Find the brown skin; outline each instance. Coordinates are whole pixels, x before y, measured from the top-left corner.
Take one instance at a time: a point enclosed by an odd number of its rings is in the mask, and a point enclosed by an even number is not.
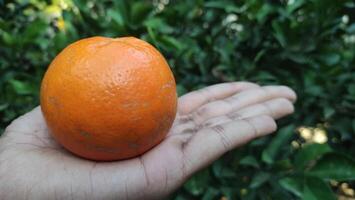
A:
[[[255,84],[242,82],[219,84],[189,93],[179,98],[178,105],[178,113],[173,126],[163,141],[152,149],[139,157],[115,162],[95,162],[79,158],[70,153],[57,144],[50,135],[39,107],[13,121],[7,128],[0,140],[0,174],[1,180],[7,180],[0,182],[0,198],[5,200],[38,199],[161,199],[170,194],[183,184],[192,174],[205,167],[225,153],[254,139],[270,133],[276,130],[276,125],[274,120],[285,116],[293,112],[293,104],[297,96],[292,90],[283,86],[269,86],[261,87]]]

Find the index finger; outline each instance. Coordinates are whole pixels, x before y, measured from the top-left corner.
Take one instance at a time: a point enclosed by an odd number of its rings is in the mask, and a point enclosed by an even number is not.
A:
[[[187,114],[193,111],[199,107],[209,102],[225,98],[247,89],[261,87],[255,83],[247,82],[231,82],[229,83],[223,83],[217,84],[210,86],[191,92],[180,97],[178,101],[178,112],[181,114]]]

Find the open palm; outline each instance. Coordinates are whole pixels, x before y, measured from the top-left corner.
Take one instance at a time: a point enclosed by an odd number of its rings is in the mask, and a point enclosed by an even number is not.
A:
[[[15,120],[7,128],[0,141],[0,199],[144,199],[160,199],[168,195],[180,186],[194,173],[212,162],[228,151],[258,137],[275,131],[276,127],[275,120],[293,112],[292,102],[296,99],[295,93],[290,89],[284,86],[267,86],[261,87],[253,83],[241,82],[233,82],[214,85],[200,90],[189,93],[179,98],[178,105],[178,112],[172,128],[164,140],[154,148],[137,158],[114,162],[96,162],[79,158],[64,149],[51,138],[39,107]]]

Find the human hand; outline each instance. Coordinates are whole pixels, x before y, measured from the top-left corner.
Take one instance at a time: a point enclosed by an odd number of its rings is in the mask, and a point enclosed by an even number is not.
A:
[[[178,112],[172,128],[164,140],[159,144],[141,156],[131,159],[113,162],[97,162],[83,159],[75,156],[56,143],[50,135],[39,107],[13,121],[6,129],[0,141],[0,199],[147,199],[162,199],[182,185],[192,174],[205,167],[225,153],[254,139],[272,132],[276,130],[275,120],[293,112],[293,104],[297,96],[292,90],[284,86],[267,86],[261,87],[252,83],[240,82],[213,85],[200,90],[189,93],[179,98],[178,105]]]

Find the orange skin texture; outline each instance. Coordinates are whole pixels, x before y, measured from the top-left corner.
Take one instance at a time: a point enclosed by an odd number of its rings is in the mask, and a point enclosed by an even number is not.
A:
[[[113,38],[97,37],[93,37],[80,40],[70,45],[57,55],[50,65],[42,81],[40,101],[43,114],[52,135],[60,144],[73,153],[81,157],[92,160],[107,161],[119,160],[134,157],[142,154],[162,141],[171,127],[176,115],[177,102],[176,85],[173,75],[165,59],[155,48],[145,41],[132,37]]]

